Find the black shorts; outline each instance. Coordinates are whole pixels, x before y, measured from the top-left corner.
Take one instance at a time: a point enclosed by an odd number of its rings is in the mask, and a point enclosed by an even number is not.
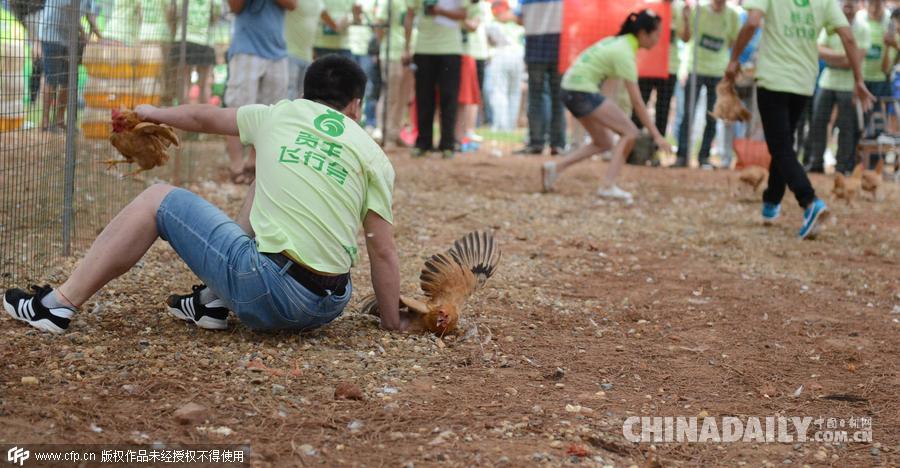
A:
[[[211,46],[190,42],[185,42],[185,49],[186,53],[185,60],[186,65],[191,66],[212,66],[216,64],[216,56],[215,51]],[[181,44],[175,41],[172,45],[171,52],[169,56],[173,65],[178,65],[180,59],[181,49]]]
[[[561,98],[566,108],[577,118],[581,118],[590,114],[604,102],[605,97],[598,93],[590,93],[561,89]]]

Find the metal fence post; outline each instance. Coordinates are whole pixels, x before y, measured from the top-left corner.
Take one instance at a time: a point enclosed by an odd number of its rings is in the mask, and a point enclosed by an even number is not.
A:
[[[383,61],[378,59],[380,74],[384,69],[384,78],[382,81],[382,96],[381,98],[383,103],[381,124],[382,132],[382,146],[384,147],[387,142],[387,134],[389,110],[390,105],[389,100],[390,96],[389,89],[391,77],[390,72],[391,56],[390,58],[391,44],[391,40],[393,25],[393,0],[387,0],[387,25],[380,25],[382,33],[382,38],[385,42],[385,47],[386,53]]]
[[[81,0],[72,0],[70,5],[71,9],[68,20],[70,24],[68,41],[68,64],[66,118],[65,167],[63,220],[63,256],[71,256],[72,246],[72,235],[74,227],[74,186],[76,158],[76,130],[78,106],[78,54],[81,10]]]
[[[177,77],[176,81],[178,88],[176,95],[179,105],[185,104],[191,94],[185,90],[189,83],[189,79],[185,79],[186,71],[186,45],[187,25],[189,6],[189,0],[182,0],[180,16],[181,35],[175,39],[180,41],[179,46],[179,57],[177,69]],[[182,182],[183,151],[181,144],[175,151],[172,180],[174,185],[179,186]],[[183,139],[184,132],[179,132]]]

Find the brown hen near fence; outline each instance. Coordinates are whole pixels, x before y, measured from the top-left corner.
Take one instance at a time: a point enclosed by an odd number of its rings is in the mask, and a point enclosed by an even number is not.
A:
[[[162,124],[141,121],[133,111],[127,110],[120,111],[113,108],[112,113],[112,132],[110,136],[110,142],[122,155],[125,159],[104,161],[110,168],[118,164],[136,163],[141,168],[127,175],[134,175],[164,164],[168,161],[169,157],[167,150],[171,145],[180,146],[179,138],[172,127]]]

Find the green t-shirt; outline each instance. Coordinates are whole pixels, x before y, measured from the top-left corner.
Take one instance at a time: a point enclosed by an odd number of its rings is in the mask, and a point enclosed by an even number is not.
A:
[[[141,24],[139,34],[140,41],[153,42],[166,42],[172,40],[171,30],[166,17],[166,10],[170,4],[167,0],[145,0],[140,3],[140,10]]]
[[[486,60],[489,56],[489,50],[486,29],[489,22],[493,17],[491,10],[490,3],[486,1],[480,1],[470,4],[467,8],[467,19],[476,19],[480,22],[478,28],[472,32],[464,31],[464,41],[463,54],[471,56],[477,60]]]
[[[209,39],[210,21],[212,12],[210,0],[188,0],[187,34],[186,37],[187,41],[192,43],[206,45]],[[176,26],[175,41],[180,41],[182,33],[182,1],[178,0],[176,4]]]
[[[404,50],[405,42],[404,21],[407,14],[407,0],[390,0],[391,4],[391,23],[387,29],[388,33],[383,36],[380,45],[380,56],[382,60],[388,60],[392,61],[401,60]],[[377,19],[380,24],[388,24],[388,5],[386,4],[377,10]],[[388,57],[388,43],[387,34],[390,34],[390,49]]]
[[[443,16],[425,15],[425,4],[436,5],[438,0],[408,0],[408,8],[415,8],[417,35],[414,50],[414,54],[435,55],[462,55],[463,50],[461,29],[458,22]],[[462,8],[462,2],[458,0],[454,3],[457,8]]]
[[[319,26],[320,17],[323,7],[322,0],[304,0],[299,2],[294,10],[286,12],[284,33],[288,53],[292,56],[307,61],[313,61],[313,46]]]
[[[638,46],[637,38],[631,34],[609,37],[598,42],[581,53],[564,75],[561,86],[566,90],[590,93],[598,93],[600,87],[605,80],[614,78],[629,82],[637,82],[638,76],[636,57]]]
[[[353,55],[367,55],[369,43],[374,35],[371,25],[374,16],[375,0],[358,0],[357,2],[362,7],[361,24],[350,26],[349,33],[350,49]]]
[[[365,215],[371,210],[392,224],[392,198],[394,170],[385,153],[357,123],[343,114],[319,103],[300,99],[292,101],[283,100],[274,105],[249,105],[238,109],[237,118],[241,142],[255,146],[257,156],[255,196],[250,215],[250,223],[255,233],[259,252],[285,252],[311,268],[325,273],[340,274],[348,272],[358,258],[357,235]]]
[[[104,39],[116,41],[126,44],[133,44],[137,41],[140,30],[138,12],[140,0],[115,0],[109,12],[106,16],[107,20],[103,31],[102,32]]]
[[[672,14],[669,53],[669,73],[673,75],[678,74],[680,63],[680,55],[679,46],[682,42],[679,36],[684,32],[685,26],[685,22],[682,13],[684,6],[684,0],[674,0],[671,10]]]
[[[850,26],[846,18],[835,0],[746,0],[743,6],[748,10],[761,10],[764,14],[763,35],[759,48],[756,76],[759,86],[768,90],[809,96],[813,94],[819,69],[818,64],[817,37],[820,31],[825,28],[829,34],[837,28]]]
[[[843,69],[839,68],[826,67],[819,79],[819,86],[824,89],[836,91],[852,92],[854,88],[854,80],[852,71],[848,68]],[[867,22],[863,21],[854,21],[852,28],[855,40],[858,47],[862,50],[869,50],[871,41],[869,28]],[[821,31],[818,43],[837,52],[843,53],[845,49],[838,34],[834,33],[828,34],[824,31]]]
[[[866,50],[866,55],[863,64],[863,76],[865,81],[883,81],[887,79],[882,69],[882,63],[885,49],[892,50],[884,46],[884,35],[888,32],[890,21],[890,12],[885,10],[881,21],[869,18],[868,11],[864,10],[860,10],[856,16],[856,20],[867,23],[870,33],[871,38],[870,45]]]
[[[349,27],[342,32],[337,32],[330,28],[321,20],[317,29],[317,34],[314,43],[314,47],[321,48],[350,50],[350,40]],[[352,22],[352,8],[356,0],[323,0],[324,10],[328,12],[332,19],[336,22],[345,19]]]
[[[690,21],[697,25],[696,30],[692,32],[691,40],[687,45],[687,60],[689,67],[693,66],[693,54],[696,47],[697,53],[697,75],[719,77],[724,75],[730,56],[730,47],[736,40],[741,27],[740,15],[734,7],[726,4],[721,12],[717,13],[713,11],[710,4],[705,4],[694,9],[691,14]]]

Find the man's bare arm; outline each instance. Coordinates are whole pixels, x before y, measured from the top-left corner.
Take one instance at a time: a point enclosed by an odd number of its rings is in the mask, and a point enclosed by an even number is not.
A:
[[[748,10],[747,20],[745,24],[742,28],[732,49],[732,53],[731,58],[725,73],[725,77],[730,80],[734,80],[739,70],[739,59],[744,50],[751,40],[762,23],[765,14],[760,10],[754,9]]]
[[[365,217],[363,222],[366,238],[366,245],[370,260],[372,281],[381,318],[382,327],[389,330],[401,330],[406,327],[401,322],[398,310],[399,306],[400,294],[399,262],[393,235],[393,226],[373,211],[369,211]]]
[[[254,180],[251,184],[248,190],[247,195],[235,221],[241,228],[241,229],[251,237],[255,237],[255,233],[249,221],[250,214],[255,196],[255,188],[256,181]]]
[[[207,104],[191,104],[168,108],[159,108],[149,105],[139,105],[135,110],[139,118],[144,121],[166,124],[185,131],[235,136],[239,136],[236,108],[222,108]]]

